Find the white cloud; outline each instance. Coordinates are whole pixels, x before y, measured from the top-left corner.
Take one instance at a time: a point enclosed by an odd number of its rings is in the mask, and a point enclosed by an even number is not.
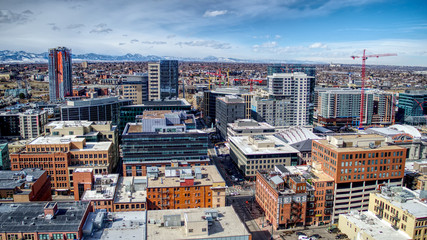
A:
[[[161,41],[143,41],[140,43],[144,44],[153,45],[160,45],[167,44],[167,42]]]
[[[231,47],[232,46],[228,43],[224,43],[212,40],[197,40],[195,41],[179,42],[175,43],[181,47],[185,46],[200,47],[204,47],[216,49],[230,49]]]
[[[204,17],[214,17],[227,14],[228,11],[226,10],[216,10],[212,11],[206,11],[203,16]]]
[[[96,24],[95,28],[90,31],[90,33],[109,33],[114,30],[111,30],[113,29],[107,27],[107,24],[103,23],[101,23],[97,25]]]
[[[327,45],[323,44],[319,42],[317,42],[312,44],[308,47],[311,49],[320,48],[327,48]]]

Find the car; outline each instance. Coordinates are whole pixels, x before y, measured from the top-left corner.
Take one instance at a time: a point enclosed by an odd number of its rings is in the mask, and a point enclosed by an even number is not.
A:
[[[343,239],[347,238],[347,235],[345,234],[339,234],[334,238],[337,239]]]
[[[298,240],[310,240],[310,238],[305,235],[299,235],[298,238]]]
[[[305,236],[306,234],[302,232],[296,232],[297,237],[298,236],[303,235]]]
[[[309,237],[311,238],[319,239],[322,237],[318,234],[314,234]]]

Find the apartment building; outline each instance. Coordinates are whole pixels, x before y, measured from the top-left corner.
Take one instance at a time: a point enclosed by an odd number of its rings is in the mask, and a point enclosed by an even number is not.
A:
[[[257,172],[256,191],[256,199],[265,212],[268,220],[277,228],[287,228],[295,226],[310,225],[322,225],[329,224],[332,220],[333,194],[333,179],[322,172],[323,171],[315,170],[308,166],[293,166],[275,165],[274,170],[266,171],[262,170]],[[297,203],[292,204],[293,199],[298,199],[298,196],[304,198],[304,212]]]
[[[48,61],[49,83],[49,94],[51,102],[64,101],[66,96],[72,96],[72,65],[71,50],[64,47],[58,47],[49,49]]]
[[[34,110],[30,109],[23,113],[19,114],[20,133],[22,138],[24,139],[33,138],[37,137],[44,132],[44,126],[48,121],[48,115],[47,111],[43,110]]]
[[[257,170],[270,170],[274,169],[274,165],[283,164],[287,166],[297,165],[298,161],[298,151],[280,139],[272,135],[253,135],[255,136],[229,137],[230,151],[230,156],[241,172],[248,178],[255,178]]]
[[[19,171],[0,171],[0,202],[4,203],[19,202],[44,201],[52,201],[51,192],[51,188],[50,177],[47,173],[47,171],[33,168],[29,169],[23,169]]]
[[[56,194],[68,195],[74,191],[73,179],[72,177],[73,171],[77,168],[86,167],[94,169],[95,174],[107,173],[111,173],[112,169],[117,163],[111,142],[88,142],[83,138],[79,138],[75,136],[65,136],[63,137],[40,137],[27,144],[24,149],[19,152],[10,154],[11,160],[12,170],[20,170],[24,168],[41,168],[47,171],[51,178],[52,188]]]
[[[317,89],[318,93],[317,108],[315,115],[316,124],[320,126],[333,126],[356,125],[358,124],[360,116],[360,108],[361,94],[360,90],[346,89]],[[393,93],[390,93],[378,90],[366,90],[364,98],[364,111],[362,124],[366,126],[371,125],[391,125],[394,120],[394,110],[393,105],[395,100]]]
[[[404,173],[406,156],[406,150],[400,146],[388,145],[385,137],[379,135],[369,134],[364,135],[347,135],[329,136],[324,140],[314,140],[312,147],[312,159],[314,166],[319,165],[322,171],[334,179],[334,203],[333,212],[334,222],[338,219],[339,214],[346,213],[354,209],[365,211],[368,209],[369,198],[369,194],[375,190],[378,184],[387,183],[393,185],[402,185]]]
[[[224,180],[218,171],[215,165],[209,165],[197,167],[160,167],[162,168],[152,167],[147,170],[147,210],[172,209],[201,208],[213,208],[225,206],[225,195],[226,185]]]
[[[417,194],[406,188],[398,187],[392,187],[387,185],[385,186],[381,186],[380,191],[371,193],[369,201],[369,211],[375,214],[380,219],[390,224],[393,229],[405,232],[411,239],[418,240],[424,240],[427,236],[427,204],[424,202],[417,199]]]
[[[154,100],[178,98],[178,80],[179,76],[178,65],[178,60],[161,60],[156,63],[148,63],[148,87],[149,91],[148,100],[150,101]]]
[[[305,226],[307,202],[307,195],[306,191],[307,185],[306,181],[301,176],[295,175],[282,176],[277,172],[274,171],[258,170],[256,177],[256,193],[255,198],[258,203],[265,212],[265,218],[268,223],[272,224],[275,229]]]
[[[227,96],[223,97],[217,98],[216,103],[216,126],[219,131],[220,135],[222,139],[227,139],[227,125],[233,122],[238,119],[244,119],[244,115],[245,105],[244,99],[236,96]]]
[[[171,166],[172,161],[176,161],[183,165],[206,165],[210,161],[207,155],[208,143],[208,137],[207,133],[196,129],[195,120],[194,115],[188,114],[182,111],[177,112],[169,111],[145,111],[138,121],[139,122],[127,124],[122,136],[123,168],[123,176],[145,176],[147,167],[158,166],[156,167],[167,166]]]
[[[141,74],[137,75],[125,75],[121,76],[122,82],[121,86],[122,88],[121,94],[124,98],[133,100],[132,101],[133,106],[134,105],[138,104],[142,104],[143,101],[148,101],[149,98],[148,93],[148,74]]]

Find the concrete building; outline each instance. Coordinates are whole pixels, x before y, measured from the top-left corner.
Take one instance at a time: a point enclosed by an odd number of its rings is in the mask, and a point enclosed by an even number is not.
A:
[[[66,96],[72,96],[72,71],[71,50],[64,47],[55,48],[49,49],[48,63],[49,79],[49,94],[51,102],[64,101]]]
[[[378,184],[387,183],[393,185],[402,185],[404,173],[406,157],[406,153],[405,149],[399,146],[387,145],[386,140],[382,135],[347,135],[329,136],[324,140],[314,140],[312,148],[312,160],[314,167],[319,168],[325,173],[334,179],[334,200],[333,217],[336,222],[339,214],[346,213],[354,209],[365,211],[368,209],[369,194],[375,190]]]
[[[178,65],[178,60],[161,60],[157,63],[148,63],[148,86],[149,92],[148,101],[157,100],[178,98],[178,80],[179,76]]]
[[[252,95],[247,89],[234,87],[236,88],[218,88],[214,90],[204,91],[203,94],[203,100],[202,107],[203,117],[206,123],[209,125],[213,124],[216,118],[216,102],[217,98],[226,96],[230,95],[234,95],[243,98],[245,103],[245,119],[250,119],[252,115],[251,105]]]
[[[401,231],[397,231],[388,224],[375,216],[371,211],[367,211],[361,212],[354,211],[346,214],[340,214],[339,216],[338,227],[341,232],[347,235],[349,239],[356,239],[379,240],[385,239],[394,240],[404,240],[411,239],[408,235]]]
[[[10,159],[9,154],[8,143],[0,143],[0,169],[5,170],[9,170],[10,168]]]
[[[1,239],[32,239],[36,240],[47,239],[82,239],[83,233],[83,225],[86,220],[88,215],[91,210],[89,203],[77,202],[41,202],[39,203],[22,203],[4,204],[0,205],[0,233]]]
[[[20,133],[22,138],[24,139],[35,138],[37,137],[44,132],[44,127],[45,125],[48,121],[48,115],[47,111],[43,110],[27,110],[26,112],[22,113],[19,114]]]
[[[184,99],[177,99],[179,100],[174,100],[152,101],[146,101],[141,104],[137,105],[132,105],[124,106],[120,108],[120,114],[119,133],[122,134],[125,127],[127,123],[132,123],[136,122],[136,117],[143,114],[144,111],[149,110],[151,111],[156,110],[161,110],[184,111],[191,111],[191,105]]]
[[[148,74],[140,74],[138,75],[123,75],[121,76],[122,80],[122,85],[121,83],[122,91],[122,96],[127,99],[131,99],[133,105],[140,104],[144,101],[148,101],[149,97],[147,96],[149,95],[148,90]]]
[[[228,123],[227,126],[227,133],[228,137],[239,137],[243,136],[264,135],[271,135],[275,133],[275,128],[269,124],[265,122],[258,122],[252,119],[238,119],[232,123]]]
[[[111,173],[113,168],[117,165],[116,155],[113,151],[113,147],[111,142],[88,142],[83,138],[79,138],[75,136],[66,136],[62,137],[40,137],[27,144],[25,148],[19,152],[10,154],[12,170],[20,170],[24,168],[42,168],[47,171],[51,178],[51,185],[56,194],[68,195],[75,190],[72,176],[74,169],[84,167],[89,168],[93,168],[96,174],[107,173]]]
[[[147,181],[148,181],[147,177],[140,176],[136,177],[120,177],[118,183],[116,193],[113,204],[113,212],[125,212],[140,211],[144,211],[148,208],[147,199]]]
[[[290,101],[291,107],[286,115],[291,114],[290,118],[292,121],[288,124],[294,126],[308,125],[309,121],[309,111],[310,83],[310,79],[311,77],[304,73],[298,72],[292,73],[274,73],[268,76],[268,88],[269,94],[277,98],[282,98]]]
[[[226,96],[217,98],[216,103],[216,126],[219,131],[221,138],[227,140],[227,125],[233,122],[238,119],[243,119],[245,114],[245,104],[244,99],[236,96]]]
[[[318,89],[317,109],[314,116],[316,124],[320,126],[335,126],[358,125],[360,114],[360,104],[361,94],[360,90],[344,89]],[[376,90],[366,90],[364,100],[365,104],[363,108],[364,112],[363,116],[364,118],[362,122],[364,126],[375,125],[391,125],[394,120],[394,111],[393,104],[395,99],[392,93]]]
[[[427,237],[427,206],[423,201],[418,200],[415,193],[406,188],[399,187],[381,186],[381,192],[377,192],[371,193],[369,201],[369,211],[373,213],[385,222],[390,223],[392,228],[405,232],[410,238],[420,240]]]
[[[290,100],[282,97],[277,97],[272,95],[258,94],[253,97],[251,103],[252,114],[252,118],[259,122],[266,122],[271,125],[276,127],[281,126],[294,126],[294,117],[293,113],[294,107]]]
[[[73,100],[67,100],[66,104],[60,106],[61,117],[61,121],[73,121],[77,120],[80,121],[84,120],[91,121],[110,121],[114,124],[118,124],[119,120],[120,107],[130,105],[132,104],[132,100],[128,99],[120,99],[117,97],[99,97],[101,98],[96,98]]]
[[[122,136],[123,168],[123,176],[146,176],[146,167],[157,166],[170,166],[173,160],[177,161],[184,165],[205,165],[209,163],[209,159],[207,155],[208,143],[208,137],[207,133],[196,129],[194,115],[187,114],[183,111],[176,112],[170,111],[145,111],[138,122],[127,124]]]
[[[45,170],[35,169],[23,169],[20,171],[0,171],[0,202],[4,203],[17,202],[44,201],[52,201],[51,192],[51,186],[50,177]]]
[[[232,159],[244,176],[254,178],[256,175],[257,170],[273,170],[274,165],[281,164],[288,166],[297,165],[298,161],[298,151],[275,136],[269,135],[265,136],[261,135],[256,135],[254,136],[232,137],[229,139],[230,149],[230,155]]]
[[[154,223],[150,220],[147,224],[147,239],[169,239],[173,240],[184,239],[204,239],[221,240],[225,239],[230,240],[252,240],[251,235],[244,224],[239,218],[233,207],[220,207],[212,209],[206,208],[184,209],[165,210],[153,211],[148,211],[147,215],[147,219],[158,220],[164,223],[163,225]]]
[[[151,210],[166,209],[206,208],[225,207],[225,195],[226,185],[224,180],[215,165],[208,165],[197,167],[160,167],[162,168],[152,167],[147,170],[148,185],[147,188],[147,209]]]

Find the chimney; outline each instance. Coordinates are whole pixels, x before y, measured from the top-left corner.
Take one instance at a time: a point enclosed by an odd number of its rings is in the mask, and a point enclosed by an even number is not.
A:
[[[44,216],[48,218],[51,218],[56,215],[57,211],[58,211],[57,202],[48,202],[44,207]]]

